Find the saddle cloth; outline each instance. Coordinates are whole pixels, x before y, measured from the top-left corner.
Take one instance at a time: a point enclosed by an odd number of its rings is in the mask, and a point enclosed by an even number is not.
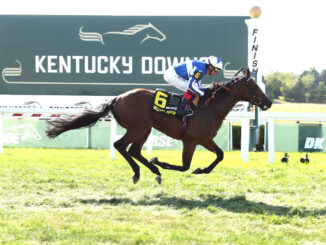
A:
[[[180,104],[182,97],[182,95],[169,92],[166,91],[162,89],[156,89],[154,96],[152,108],[155,111],[175,116],[180,120],[182,121],[182,116],[178,116],[177,117],[176,112]],[[194,111],[196,107],[193,103],[189,105],[193,111]],[[193,100],[196,101],[196,100],[197,99]]]

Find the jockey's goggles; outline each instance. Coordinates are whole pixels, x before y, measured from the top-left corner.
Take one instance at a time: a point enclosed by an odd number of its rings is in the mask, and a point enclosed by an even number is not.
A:
[[[213,67],[213,68],[215,72],[219,72],[221,70],[219,68],[215,67]]]

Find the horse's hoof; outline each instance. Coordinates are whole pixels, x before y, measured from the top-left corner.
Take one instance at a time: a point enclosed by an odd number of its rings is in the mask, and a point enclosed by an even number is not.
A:
[[[138,180],[139,182],[139,176],[138,178],[135,174],[132,179],[133,179],[133,183],[136,184],[137,184]]]
[[[152,157],[148,162],[151,164],[156,164],[158,162],[158,158],[156,157]]]
[[[192,173],[193,174],[200,174],[201,173],[201,169],[199,168],[195,169]]]
[[[162,183],[162,179],[160,175],[156,175],[156,177],[155,178],[159,185],[160,184]]]

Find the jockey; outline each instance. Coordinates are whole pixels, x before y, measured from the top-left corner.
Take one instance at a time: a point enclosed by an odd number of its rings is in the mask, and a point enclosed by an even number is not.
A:
[[[170,84],[183,91],[186,92],[183,96],[179,107],[177,111],[177,115],[184,116],[190,116],[195,113],[190,109],[189,111],[186,107],[195,97],[196,94],[203,97],[205,88],[201,87],[201,81],[204,75],[208,74],[212,76],[216,75],[220,70],[223,70],[222,62],[220,58],[214,56],[210,56],[205,63],[197,60],[188,61],[184,63],[180,63],[167,69],[164,74],[164,80]]]

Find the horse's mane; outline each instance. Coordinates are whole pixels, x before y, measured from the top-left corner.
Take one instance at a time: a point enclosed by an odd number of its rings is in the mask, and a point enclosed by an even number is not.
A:
[[[218,84],[222,84],[226,86],[229,84],[232,85],[236,83],[246,76],[242,76],[240,77],[233,78],[230,80],[219,82],[213,82],[209,85],[208,89],[209,87],[209,90],[214,91],[216,89],[215,85]]]
[[[234,79],[226,81],[218,82],[212,82],[207,88],[206,86],[206,91],[204,92],[216,92],[221,89],[221,86],[218,85],[221,85],[226,86],[230,84],[232,84],[232,85],[241,79],[242,78],[234,78]]]

